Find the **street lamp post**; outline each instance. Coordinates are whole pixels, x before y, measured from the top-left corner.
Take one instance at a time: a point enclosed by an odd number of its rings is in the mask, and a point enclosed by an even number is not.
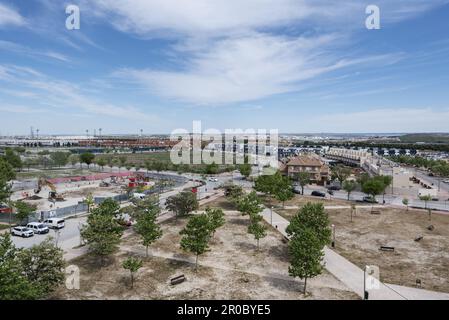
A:
[[[271,206],[270,211],[270,217],[271,225],[273,225],[273,213],[272,215],[273,211],[273,206]]]
[[[335,224],[332,224],[332,248],[335,248]]]

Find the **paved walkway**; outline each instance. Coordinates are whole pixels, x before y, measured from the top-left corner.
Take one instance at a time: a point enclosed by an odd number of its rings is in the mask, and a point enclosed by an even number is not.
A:
[[[364,271],[331,249],[325,247],[324,252],[324,260],[326,269],[350,289],[363,298]],[[369,290],[369,300],[449,300],[449,294],[389,284],[380,283],[379,289],[375,289]],[[289,221],[270,209],[266,208],[262,213],[264,220],[271,224],[283,235],[287,237],[286,228],[289,223]]]

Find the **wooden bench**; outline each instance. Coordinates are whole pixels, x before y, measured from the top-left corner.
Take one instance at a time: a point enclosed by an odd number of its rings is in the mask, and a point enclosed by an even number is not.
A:
[[[371,210],[371,214],[376,215],[380,215],[381,213],[381,212],[377,210],[373,210],[372,212]]]
[[[423,236],[419,236],[415,238],[414,241],[417,242],[421,241],[423,238]]]
[[[283,243],[288,243],[290,240],[288,237],[284,236],[282,240]]]
[[[382,246],[378,249],[381,251],[383,251],[394,252],[395,250],[395,248],[393,247],[386,246]]]
[[[181,283],[185,281],[186,279],[185,275],[183,273],[182,275],[175,277],[170,280],[171,285],[176,285]]]

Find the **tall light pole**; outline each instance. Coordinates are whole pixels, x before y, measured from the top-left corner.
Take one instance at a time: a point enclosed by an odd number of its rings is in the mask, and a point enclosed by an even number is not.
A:
[[[332,224],[332,248],[335,248],[335,224]]]
[[[270,209],[270,217],[271,225],[273,225],[273,206],[271,206]]]

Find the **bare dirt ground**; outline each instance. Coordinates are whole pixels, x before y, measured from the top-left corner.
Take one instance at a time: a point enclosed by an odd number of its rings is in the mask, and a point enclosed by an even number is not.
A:
[[[133,234],[123,239],[121,250],[106,267],[99,268],[97,260],[87,255],[70,262],[81,268],[81,290],[71,290],[61,289],[52,297],[58,299],[359,299],[356,295],[348,290],[344,285],[327,272],[307,282],[309,294],[305,297],[301,294],[302,282],[288,276],[288,258],[287,245],[282,242],[282,236],[273,229],[269,229],[267,237],[261,240],[259,252],[257,251],[256,242],[247,232],[248,218],[237,214],[230,214],[226,216],[227,223],[217,231],[210,245],[210,250],[199,257],[199,269],[195,273],[194,268],[195,256],[182,250],[179,245],[180,237],[179,232],[186,223],[186,219],[168,220],[162,224],[164,235],[150,249],[150,257],[145,260],[145,248],[140,244],[137,236]],[[144,266],[137,274],[137,280],[132,290],[129,284],[129,272],[121,268],[121,260],[130,255],[137,255],[144,259]],[[183,274],[188,278],[184,283],[174,286],[169,285],[170,278]]]
[[[200,206],[199,209],[202,210],[206,209],[207,207],[216,208],[221,208],[224,210],[237,210],[236,206],[229,200],[224,196],[223,196],[208,202]]]
[[[343,256],[361,268],[367,265],[379,265],[381,280],[384,282],[412,287],[416,286],[416,280],[420,279],[422,283],[422,288],[436,291],[449,292],[449,215],[432,213],[432,221],[429,221],[428,214],[423,210],[411,210],[391,208],[375,208],[382,213],[378,215],[370,214],[370,208],[358,209],[352,224],[350,220],[350,209],[327,209],[331,221],[336,227],[336,251]],[[276,211],[289,220],[297,211],[294,210]],[[379,251],[380,246],[386,246],[395,247],[395,252]],[[436,228],[432,232],[426,228],[431,224]],[[413,240],[419,236],[423,236],[422,240],[418,242]]]

